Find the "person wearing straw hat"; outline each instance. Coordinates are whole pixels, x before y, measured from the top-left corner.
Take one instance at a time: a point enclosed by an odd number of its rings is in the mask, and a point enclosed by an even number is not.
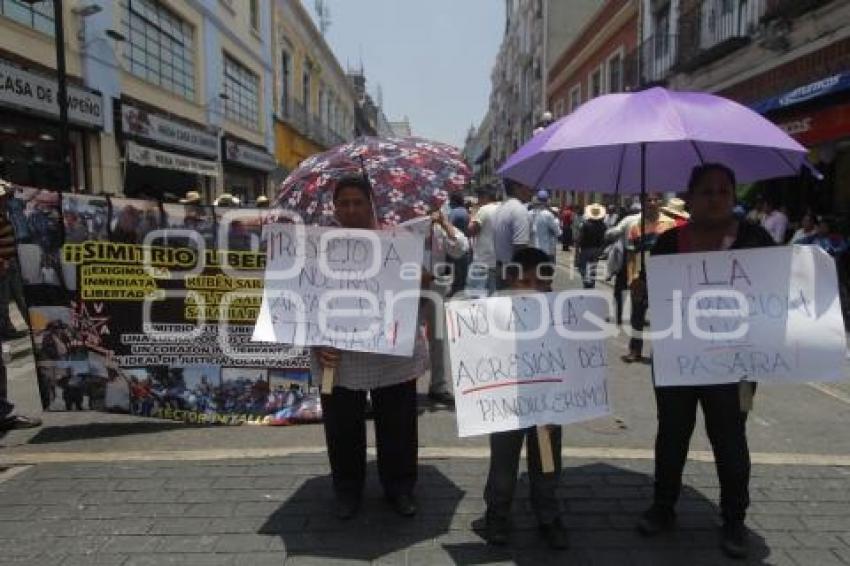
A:
[[[193,205],[197,205],[201,204],[202,199],[199,191],[195,190],[191,190],[186,192],[184,197],[179,200],[179,204]]]
[[[686,211],[686,204],[684,200],[676,197],[671,197],[660,209],[663,213],[674,220],[677,226],[687,223],[690,218],[690,214]]]
[[[661,196],[657,193],[648,193],[642,206],[642,213],[625,217],[615,228],[609,229],[605,236],[610,240],[622,239],[626,253],[624,285],[630,291],[632,304],[630,321],[633,333],[629,343],[629,353],[620,357],[626,363],[644,362],[649,364],[649,359],[642,356],[643,340],[640,336],[645,325],[648,305],[645,283],[641,276],[643,272],[642,253],[650,249],[659,235],[676,226],[675,220],[661,212]],[[645,221],[641,220],[641,215],[645,215]]]
[[[214,206],[219,207],[240,207],[240,200],[236,197],[229,193],[225,192],[215,199]]]
[[[582,277],[583,287],[587,289],[595,288],[596,263],[604,247],[606,230],[605,219],[607,211],[601,204],[593,203],[586,206],[577,241],[576,265]]]

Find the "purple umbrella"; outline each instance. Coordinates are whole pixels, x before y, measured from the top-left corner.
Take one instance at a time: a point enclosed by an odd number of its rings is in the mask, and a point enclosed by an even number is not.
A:
[[[724,98],[704,93],[670,91],[657,87],[640,92],[605,95],[589,101],[573,113],[556,122],[534,137],[509,158],[499,170],[501,176],[538,188],[625,193],[652,191],[680,191],[685,189],[693,167],[705,163],[720,163],[733,169],[739,183],[749,183],[766,178],[797,175],[805,162],[806,149],[775,125],[746,107]]]

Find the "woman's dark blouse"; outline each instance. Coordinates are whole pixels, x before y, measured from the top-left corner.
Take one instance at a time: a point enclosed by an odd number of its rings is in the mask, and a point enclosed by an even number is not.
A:
[[[760,226],[746,222],[740,222],[737,235],[735,241],[729,249],[740,249],[766,247],[774,246],[775,242],[766,230]],[[683,225],[669,230],[660,235],[651,251],[651,255],[668,255],[672,254],[683,253],[679,248],[680,235],[687,225]]]

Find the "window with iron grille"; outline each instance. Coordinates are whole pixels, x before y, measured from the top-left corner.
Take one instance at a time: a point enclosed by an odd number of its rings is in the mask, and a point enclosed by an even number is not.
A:
[[[623,89],[623,58],[621,53],[617,53],[608,60],[608,92],[621,92]]]
[[[126,39],[124,57],[130,73],[146,81],[162,87],[169,91],[191,100],[195,98],[195,73],[193,28],[156,0],[123,0],[122,21]]]
[[[53,0],[47,0],[34,4],[30,4],[22,0],[0,0],[0,15],[15,21],[21,24],[51,36],[54,36],[55,27],[53,15],[54,11]]]
[[[570,102],[569,111],[572,112],[581,105],[581,84],[578,84],[570,90]]]
[[[250,16],[250,22],[252,29],[259,31],[260,26],[260,22],[258,0],[250,0],[249,4]]]
[[[252,129],[259,129],[259,81],[258,76],[225,53],[224,58],[224,91],[227,96],[225,103],[225,114],[227,118],[237,123]]]

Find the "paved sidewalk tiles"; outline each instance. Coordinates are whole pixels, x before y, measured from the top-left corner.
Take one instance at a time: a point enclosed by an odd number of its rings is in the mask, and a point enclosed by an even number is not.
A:
[[[412,519],[401,519],[390,511],[380,493],[374,462],[370,463],[366,500],[356,520],[342,523],[333,517],[331,487],[324,454],[249,461],[53,464],[36,465],[0,484],[0,564],[66,565],[281,565],[388,564],[411,565],[467,564],[676,565],[697,566],[727,564],[717,547],[717,483],[713,464],[688,462],[677,531],[648,541],[634,532],[634,522],[648,503],[652,492],[651,460],[620,460],[611,462],[569,461],[562,479],[564,521],[571,533],[572,550],[561,553],[549,552],[538,535],[528,499],[528,485],[524,476],[518,486],[512,545],[504,549],[488,548],[470,526],[484,511],[482,495],[487,459],[421,460],[417,492],[421,511]],[[850,469],[839,467],[775,466],[758,465],[753,467],[750,516],[753,556],[748,563],[805,566],[850,565]]]

